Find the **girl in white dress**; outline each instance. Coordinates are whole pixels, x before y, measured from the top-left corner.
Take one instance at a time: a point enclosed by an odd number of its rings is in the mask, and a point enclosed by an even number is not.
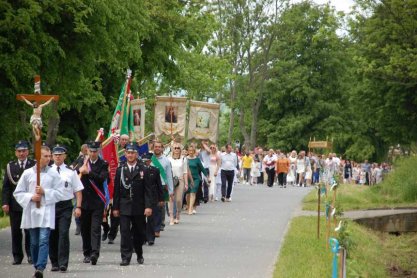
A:
[[[250,185],[256,185],[258,177],[260,177],[261,173],[260,168],[260,162],[258,157],[255,157],[251,165],[251,180]]]

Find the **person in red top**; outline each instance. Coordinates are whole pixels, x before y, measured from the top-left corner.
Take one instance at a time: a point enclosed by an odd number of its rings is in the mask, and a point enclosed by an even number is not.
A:
[[[290,167],[290,162],[288,158],[286,157],[284,153],[280,153],[280,154],[277,161],[276,162],[276,172],[278,176],[278,182],[279,186],[286,188],[286,177]]]

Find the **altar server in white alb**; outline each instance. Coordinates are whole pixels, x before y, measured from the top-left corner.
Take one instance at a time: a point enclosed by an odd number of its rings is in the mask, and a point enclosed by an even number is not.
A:
[[[49,242],[50,230],[55,228],[55,204],[63,199],[63,188],[60,176],[57,171],[48,166],[51,158],[51,152],[48,146],[42,146],[41,151],[40,166],[41,170],[40,177],[40,185],[37,184],[37,166],[25,170],[13,194],[17,202],[22,206],[23,210],[21,228],[25,229],[29,229],[31,241],[31,253],[34,266],[36,270],[33,277],[43,277],[43,272],[46,267],[49,250]],[[40,207],[36,208],[36,202],[40,202]]]
[[[67,271],[69,259],[70,246],[69,233],[72,217],[73,206],[72,202],[75,194],[76,200],[76,207],[74,213],[75,217],[80,217],[81,215],[82,191],[84,188],[76,172],[65,164],[66,155],[67,151],[65,147],[61,145],[57,145],[52,149],[53,162],[52,169],[56,171],[61,176],[63,187],[64,187],[63,200],[55,204],[55,230],[51,231],[50,240],[49,256],[52,266],[51,271],[59,271],[63,272]]]

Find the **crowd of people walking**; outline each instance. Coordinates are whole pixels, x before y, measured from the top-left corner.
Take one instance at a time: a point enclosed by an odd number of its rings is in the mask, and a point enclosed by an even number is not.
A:
[[[179,225],[183,214],[191,216],[198,214],[198,205],[209,202],[232,202],[233,188],[238,182],[252,186],[265,185],[269,187],[310,186],[322,181],[327,182],[336,175],[340,175],[345,183],[371,185],[379,183],[390,169],[390,165],[365,162],[359,163],[340,158],[334,152],[324,155],[294,150],[288,153],[271,149],[265,151],[260,147],[242,153],[228,144],[220,149],[216,145],[204,140],[199,144],[191,143],[185,147],[174,140],[165,146],[160,141],[154,141],[152,151],[139,156],[139,147],[130,141],[128,135],[121,135],[118,147],[120,156],[114,181],[110,180],[109,165],[100,155],[100,142],[92,142],[82,146],[78,158],[70,165],[65,164],[67,149],[59,144],[51,149],[43,145],[41,152],[41,184],[37,184],[36,162],[29,158],[29,143],[20,140],[15,147],[16,160],[9,163],[4,177],[2,199],[2,210],[11,216],[13,266],[21,264],[24,256],[22,246],[23,239],[22,228],[25,232],[25,248],[28,261],[35,269],[34,277],[42,277],[49,257],[52,271],[66,272],[69,264],[69,229],[74,215],[76,225],[75,234],[82,237],[83,262],[96,265],[100,256],[101,241],[112,245],[120,230],[120,240],[121,266],[129,265],[135,252],[138,264],[144,264],[142,244],[152,246],[165,228],[165,216],[169,217],[169,226]]]

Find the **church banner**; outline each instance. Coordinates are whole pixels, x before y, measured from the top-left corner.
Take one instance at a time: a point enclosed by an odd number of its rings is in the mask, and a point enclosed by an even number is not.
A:
[[[136,140],[139,140],[144,137],[145,131],[145,114],[146,110],[145,105],[145,99],[135,99],[130,102],[133,118],[134,136]]]
[[[186,108],[187,98],[182,97],[158,96],[156,97],[154,127],[156,137],[158,137],[164,134],[169,135],[178,135],[185,138],[186,114]]]
[[[219,113],[220,105],[215,103],[211,103],[196,101],[190,101],[190,110],[189,119],[188,138],[191,139],[206,139],[212,142],[217,142],[218,135],[218,131]]]

